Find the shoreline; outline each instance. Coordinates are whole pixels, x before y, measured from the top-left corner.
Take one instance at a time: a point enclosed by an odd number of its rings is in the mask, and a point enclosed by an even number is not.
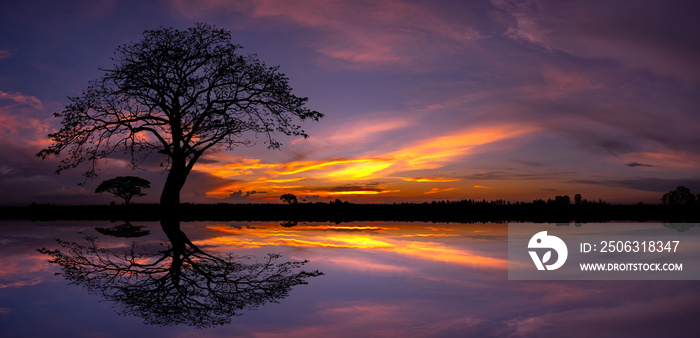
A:
[[[165,207],[158,204],[103,205],[64,206],[49,204],[33,204],[29,206],[9,207],[0,207],[0,220],[33,220],[37,221],[62,220],[106,220],[155,221],[163,219],[177,219],[183,221],[306,221],[329,222],[374,221],[407,221],[472,223],[477,222],[597,222],[624,221],[638,222],[649,221],[688,222],[700,222],[700,205],[679,206],[639,204],[627,205],[613,205],[602,203],[582,205],[541,205],[530,203],[502,204],[491,202],[457,201],[452,202],[445,201],[429,203],[370,204],[336,203],[262,204],[181,204],[176,207]]]

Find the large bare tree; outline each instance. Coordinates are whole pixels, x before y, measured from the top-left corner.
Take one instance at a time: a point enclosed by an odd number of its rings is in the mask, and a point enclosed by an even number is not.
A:
[[[98,161],[116,153],[127,153],[131,166],[137,168],[149,154],[163,154],[168,174],[160,199],[162,205],[175,205],[180,203],[180,192],[191,170],[205,152],[214,147],[229,148],[242,144],[251,144],[253,137],[263,136],[269,148],[279,148],[281,144],[275,138],[275,133],[309,137],[295,121],[312,120],[316,121],[324,115],[305,107],[308,98],[293,95],[287,77],[278,71],[278,67],[268,67],[253,55],[238,54],[241,46],[231,43],[231,32],[209,25],[200,23],[185,30],[166,28],[146,31],[140,41],[121,45],[116,50],[112,68],[102,69],[104,75],[91,83],[81,96],[69,98],[71,102],[63,111],[53,115],[62,119],[62,129],[49,135],[52,145],[36,154],[42,158],[65,153],[57,172],[76,167],[84,162],[88,163],[86,177],[94,176]]]

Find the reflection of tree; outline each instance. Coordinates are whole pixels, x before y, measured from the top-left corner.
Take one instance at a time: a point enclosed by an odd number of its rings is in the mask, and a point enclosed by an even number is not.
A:
[[[322,275],[319,271],[307,272],[299,269],[307,261],[275,263],[280,254],[269,254],[265,261],[251,264],[242,262],[245,258],[229,255],[217,256],[206,253],[193,244],[181,230],[178,221],[162,221],[161,225],[170,242],[166,250],[155,252],[139,247],[134,243],[127,248],[117,249],[103,247],[95,237],[85,236],[87,245],[59,240],[62,249],[56,250],[43,248],[38,251],[51,256],[50,262],[61,265],[64,277],[73,284],[80,285],[116,304],[120,314],[142,317],[147,324],[168,325],[184,324],[201,328],[229,323],[232,316],[240,315],[242,310],[250,310],[268,302],[275,302],[287,296],[293,286],[308,283],[307,278]]]
[[[99,232],[104,235],[123,238],[142,237],[150,234],[150,230],[143,230],[144,226],[132,225],[129,221],[125,221],[125,223],[123,224],[107,228],[99,227],[94,228]]]
[[[284,221],[280,223],[281,226],[286,227],[293,227],[298,225],[298,221]]]
[[[670,229],[674,229],[680,232],[688,231],[691,228],[698,226],[698,223],[663,223],[663,226]]]

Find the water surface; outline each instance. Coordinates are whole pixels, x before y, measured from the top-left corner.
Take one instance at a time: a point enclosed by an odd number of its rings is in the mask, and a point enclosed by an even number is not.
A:
[[[53,336],[114,337],[133,336],[174,337],[239,335],[256,337],[363,336],[531,336],[554,335],[580,336],[659,335],[671,336],[700,334],[696,321],[700,313],[700,281],[509,281],[507,271],[507,224],[474,224],[399,222],[312,223],[246,222],[184,222],[179,225],[188,242],[181,256],[190,258],[194,265],[171,258],[179,240],[164,231],[160,222],[111,223],[106,221],[71,221],[49,222],[5,221],[0,223],[2,260],[0,264],[0,330],[3,336]],[[140,286],[158,280],[123,274],[119,282],[72,280],[58,264],[49,263],[49,257],[36,249],[63,250],[92,247],[89,237],[104,256],[123,263],[154,264],[164,267],[159,276],[170,273],[167,283],[187,286],[166,291]],[[254,270],[266,264],[268,254],[281,254],[270,266],[292,262],[288,271],[271,273]],[[189,306],[173,310],[182,292],[195,295]],[[203,306],[216,297],[229,297],[218,306]],[[247,279],[237,286],[221,280]],[[172,279],[173,266],[184,272]],[[75,245],[62,248],[56,239]],[[145,283],[129,289],[128,284]],[[236,302],[240,306],[221,307]],[[259,289],[244,289],[253,284]],[[108,262],[100,268],[114,266]],[[302,270],[310,275],[298,276]],[[211,290],[215,297],[202,290]]]

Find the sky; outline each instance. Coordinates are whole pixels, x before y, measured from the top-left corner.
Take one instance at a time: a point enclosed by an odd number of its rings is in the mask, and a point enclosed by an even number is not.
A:
[[[659,202],[662,194],[682,184],[700,193],[700,31],[700,4],[690,1],[374,1],[214,0],[200,1],[154,1],[3,1],[0,5],[0,205],[108,203],[116,198],[93,193],[100,181],[122,175],[140,176],[153,182],[147,196],[135,198],[133,202],[157,202],[165,177],[163,167],[151,164],[133,172],[120,157],[101,164],[99,177],[85,181],[81,167],[55,175],[59,159],[40,160],[34,154],[50,144],[46,134],[57,130],[61,120],[51,117],[102,74],[117,46],[140,39],[144,31],[162,26],[184,29],[202,21],[230,31],[234,42],[287,75],[294,94],[309,98],[307,107],[326,114],[320,121],[301,124],[311,138],[283,138],[281,150],[268,150],[260,138],[255,146],[208,152],[193,170],[181,194],[183,203],[240,203],[279,202],[279,196],[288,192],[307,202],[341,199],[353,202],[380,203],[473,199],[524,201],[578,193],[587,199],[618,203]]]

